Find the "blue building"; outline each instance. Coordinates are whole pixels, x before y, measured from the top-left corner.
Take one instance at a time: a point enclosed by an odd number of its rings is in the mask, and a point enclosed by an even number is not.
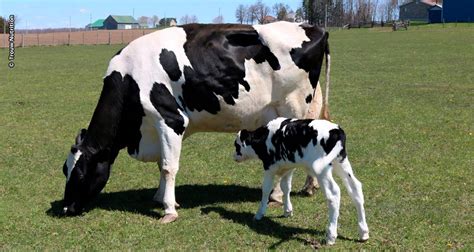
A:
[[[443,0],[443,16],[444,22],[474,22],[474,0]]]
[[[441,23],[442,21],[442,16],[443,10],[442,6],[438,5],[434,5],[428,9],[428,17],[429,23]]]

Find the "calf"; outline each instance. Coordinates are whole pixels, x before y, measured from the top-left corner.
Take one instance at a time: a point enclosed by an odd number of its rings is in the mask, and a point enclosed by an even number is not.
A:
[[[235,160],[239,162],[253,158],[259,158],[263,163],[265,171],[262,189],[262,200],[255,216],[255,220],[260,220],[264,215],[267,209],[268,197],[272,189],[275,175],[281,177],[281,187],[283,191],[284,213],[285,218],[291,216],[293,211],[290,200],[291,182],[295,165],[305,167],[308,175],[316,177],[327,199],[329,211],[329,223],[327,237],[327,244],[334,244],[337,234],[337,224],[340,202],[340,190],[332,175],[333,166],[335,172],[343,181],[357,209],[360,240],[364,241],[369,238],[368,226],[365,219],[364,200],[361,184],[354,175],[345,148],[345,132],[337,125],[325,120],[315,120],[307,119],[303,120],[282,118],[281,117],[271,121],[265,126],[259,128],[254,131],[240,130],[235,141]]]

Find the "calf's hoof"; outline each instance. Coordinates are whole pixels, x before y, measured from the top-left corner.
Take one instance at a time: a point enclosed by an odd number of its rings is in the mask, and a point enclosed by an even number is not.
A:
[[[177,220],[178,216],[178,214],[167,214],[164,216],[159,220],[161,224],[165,224],[173,222]]]
[[[366,242],[369,238],[369,233],[367,232],[363,232],[365,233],[361,233],[359,236],[359,241],[362,242]]]
[[[327,245],[331,246],[335,244],[336,238],[334,237],[327,237],[326,242]]]
[[[287,217],[292,217],[293,215],[293,211],[285,211],[284,213],[284,217],[289,218]]]
[[[264,216],[260,214],[256,214],[253,219],[255,221],[260,221],[263,217]]]

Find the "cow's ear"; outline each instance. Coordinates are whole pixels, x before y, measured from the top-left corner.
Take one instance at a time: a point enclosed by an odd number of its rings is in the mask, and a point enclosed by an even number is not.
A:
[[[76,145],[80,145],[84,139],[87,132],[87,130],[85,129],[81,129],[77,136],[76,135],[75,143]]]

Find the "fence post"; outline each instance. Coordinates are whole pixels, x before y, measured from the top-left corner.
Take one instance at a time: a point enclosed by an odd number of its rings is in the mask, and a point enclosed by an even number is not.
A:
[[[68,34],[68,46],[70,46],[70,38],[71,34],[69,32]]]
[[[23,32],[22,37],[21,47],[24,47],[24,34]]]
[[[109,30],[108,44],[111,45],[111,33]]]
[[[99,31],[97,30],[96,36],[97,34],[96,39],[96,45],[98,45],[99,35]]]
[[[37,45],[40,46],[39,35],[39,31],[37,34]]]
[[[82,43],[84,46],[85,42],[85,33],[83,30],[82,39],[83,37]]]
[[[55,34],[53,31],[52,36],[52,45],[55,46],[55,42],[54,41],[55,37],[54,34]]]
[[[121,36],[121,44],[124,44],[123,35],[123,31],[122,29]]]

